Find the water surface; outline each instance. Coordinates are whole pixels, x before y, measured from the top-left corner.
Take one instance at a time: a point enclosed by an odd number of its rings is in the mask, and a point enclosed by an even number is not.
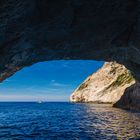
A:
[[[84,104],[64,103],[53,102],[51,103],[44,103],[40,104],[36,103],[0,103],[0,140],[48,140],[90,140],[124,140],[136,138],[140,137],[140,113],[132,112],[119,109],[113,108],[107,105]]]

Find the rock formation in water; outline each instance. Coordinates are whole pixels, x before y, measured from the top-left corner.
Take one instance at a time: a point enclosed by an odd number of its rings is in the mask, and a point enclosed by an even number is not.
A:
[[[120,100],[120,99],[124,93],[124,92],[127,87],[129,87],[135,83],[135,80],[131,74],[129,70],[127,70],[124,66],[119,64],[115,62],[106,62],[101,69],[94,73],[85,80],[74,92],[71,96],[70,99],[72,102],[85,102],[104,103],[115,103]]]
[[[2,81],[24,67],[29,66],[37,62],[53,60],[85,60],[89,59],[92,60],[115,61],[125,65],[133,73],[138,83],[140,80],[140,15],[140,0],[0,0],[0,81]]]
[[[112,106],[117,107],[130,110],[135,110],[140,111],[140,83],[136,83],[136,84],[129,86],[131,87],[126,88],[126,89],[120,99],[120,100],[117,101],[117,102]]]

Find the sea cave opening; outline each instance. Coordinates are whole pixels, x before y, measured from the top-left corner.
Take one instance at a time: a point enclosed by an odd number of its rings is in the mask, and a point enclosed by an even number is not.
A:
[[[33,65],[29,67],[24,68],[16,73],[11,77],[7,79],[1,83],[0,88],[0,101],[14,101],[18,102],[23,101],[69,101],[69,98],[72,92],[90,75],[94,72],[96,71],[103,66],[104,62],[102,61],[81,60],[60,60],[58,61],[53,61],[41,62]]]

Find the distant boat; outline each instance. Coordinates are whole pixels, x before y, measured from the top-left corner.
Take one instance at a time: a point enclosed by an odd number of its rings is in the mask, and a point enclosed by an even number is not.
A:
[[[44,103],[44,102],[40,100],[36,102],[40,104],[43,103]]]

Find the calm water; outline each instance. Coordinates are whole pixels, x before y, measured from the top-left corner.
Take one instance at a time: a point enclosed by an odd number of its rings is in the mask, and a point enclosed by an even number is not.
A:
[[[134,113],[126,111],[119,109],[112,108],[106,105],[83,104],[61,103],[44,103],[40,104],[34,103],[0,103],[0,140],[33,140],[45,140],[49,139],[54,140],[96,140],[125,140],[136,137],[140,136],[140,113]]]

